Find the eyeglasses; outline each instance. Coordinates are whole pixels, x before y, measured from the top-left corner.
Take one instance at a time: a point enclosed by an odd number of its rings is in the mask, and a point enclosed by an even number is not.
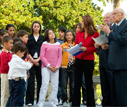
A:
[[[111,14],[113,15],[115,15],[122,12],[115,12],[113,13]]]

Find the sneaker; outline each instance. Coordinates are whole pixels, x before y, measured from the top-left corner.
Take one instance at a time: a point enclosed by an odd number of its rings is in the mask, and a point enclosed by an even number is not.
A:
[[[43,103],[39,103],[38,102],[37,107],[43,107]]]
[[[51,104],[51,107],[57,107],[56,104],[52,103],[54,104]]]
[[[72,107],[72,102],[70,102],[70,107]]]
[[[68,107],[68,106],[67,102],[64,102],[63,105],[63,107]]]
[[[87,105],[87,102],[85,101],[83,101],[83,105]]]
[[[59,100],[58,105],[62,105],[62,100],[60,98],[60,102]]]
[[[32,106],[32,104],[30,103],[28,104],[26,105],[28,106]]]

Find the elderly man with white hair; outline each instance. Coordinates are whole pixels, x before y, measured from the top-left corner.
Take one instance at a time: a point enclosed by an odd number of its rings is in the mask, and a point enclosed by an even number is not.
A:
[[[99,52],[99,62],[100,78],[101,84],[102,98],[103,96],[102,102],[102,106],[115,106],[116,104],[114,89],[113,75],[113,71],[109,69],[108,64],[108,54],[109,50],[108,49],[106,50],[102,49],[102,48],[99,44],[95,43],[94,45],[96,49],[97,48]],[[117,24],[113,24],[113,27],[111,24],[113,23],[112,18],[112,12],[109,12],[105,14],[104,17],[104,24],[107,25],[113,29],[111,30],[115,29],[116,25]],[[107,34],[101,30],[100,35],[105,35],[103,36],[107,37]]]
[[[115,30],[111,31],[108,26],[104,26],[102,25],[101,24],[100,29],[106,33],[107,33],[108,38],[109,42],[109,45],[105,44],[102,44],[102,48],[104,49],[108,49],[109,47],[108,60],[108,64],[109,68],[113,71],[114,82],[114,86],[116,99],[116,106],[127,106],[127,20],[125,19],[125,15],[123,9],[121,8],[115,8],[112,13],[113,17],[113,21],[117,24],[117,26]]]

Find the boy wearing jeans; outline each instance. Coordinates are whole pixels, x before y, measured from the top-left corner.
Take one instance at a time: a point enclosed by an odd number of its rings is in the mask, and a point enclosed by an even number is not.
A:
[[[10,93],[10,106],[12,107],[23,106],[24,102],[24,98],[25,84],[25,79],[27,75],[26,74],[26,70],[28,70],[32,67],[32,63],[28,62],[30,61],[26,62],[25,62],[22,58],[27,51],[26,45],[25,47],[22,43],[16,43],[13,47],[12,52],[13,50],[13,55],[11,61],[9,63],[9,70],[8,77],[9,81]]]

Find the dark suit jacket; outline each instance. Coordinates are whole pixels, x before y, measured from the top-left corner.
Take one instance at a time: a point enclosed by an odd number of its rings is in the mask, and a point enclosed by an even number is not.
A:
[[[99,50],[99,66],[100,68],[105,67],[103,68],[108,69],[108,54],[109,50],[103,50],[100,45]],[[112,30],[115,30],[116,26],[115,22],[112,27]],[[107,33],[106,36],[102,30],[100,33],[100,35],[105,35],[107,38]]]
[[[33,35],[34,34],[32,34],[28,36],[28,41],[26,45],[29,53],[33,58],[33,56],[35,53],[36,51],[38,54],[38,58],[40,55],[40,49],[42,44],[44,40],[44,36],[41,35],[40,34],[38,39],[36,43],[36,41]]]
[[[105,67],[103,68],[108,69],[108,50],[103,50],[100,45],[99,50],[99,68]],[[104,35],[104,32],[102,31],[101,30],[100,35]],[[107,33],[105,36],[107,37]]]
[[[115,70],[127,70],[127,21],[125,18],[122,23],[121,22],[120,26],[117,26],[115,30],[112,32],[111,31],[108,38],[110,42],[109,43],[109,48],[108,61],[108,65],[110,69]]]

